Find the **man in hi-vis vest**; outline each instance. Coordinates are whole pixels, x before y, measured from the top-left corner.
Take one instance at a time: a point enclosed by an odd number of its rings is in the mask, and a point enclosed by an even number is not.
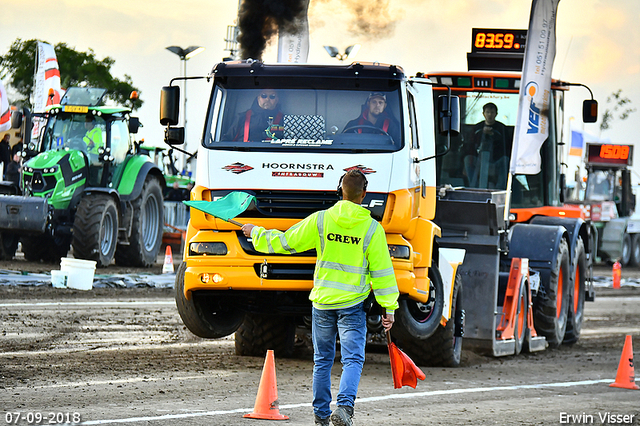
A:
[[[381,323],[386,331],[392,327],[399,294],[384,231],[381,225],[370,216],[370,212],[360,205],[366,193],[367,179],[360,170],[350,170],[341,179],[338,189],[344,199],[328,209],[314,213],[286,231],[269,230],[246,223],[242,228],[244,235],[251,238],[256,250],[266,253],[279,253],[292,254],[315,248],[318,254],[314,276],[314,285],[309,297],[313,303],[312,314],[312,334],[314,350],[313,399],[315,424],[329,426],[329,419],[337,426],[352,426],[353,410],[365,357],[366,330],[366,314],[363,305],[372,289],[376,300],[386,312]],[[332,399],[330,377],[335,355],[336,336],[340,338],[343,369],[337,400],[338,408],[331,414],[330,405]]]

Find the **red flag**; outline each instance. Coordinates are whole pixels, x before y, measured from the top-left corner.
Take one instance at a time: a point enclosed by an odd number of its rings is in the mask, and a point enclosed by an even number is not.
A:
[[[420,368],[416,366],[414,362],[391,341],[389,332],[387,332],[387,340],[391,365],[392,374],[395,390],[404,386],[409,386],[415,389],[417,385],[417,379],[425,380],[426,376]]]

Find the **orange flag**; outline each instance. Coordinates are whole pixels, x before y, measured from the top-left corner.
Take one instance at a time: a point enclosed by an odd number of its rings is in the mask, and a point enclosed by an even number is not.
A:
[[[391,341],[390,334],[387,330],[387,340],[389,352],[392,374],[395,390],[404,386],[409,386],[415,389],[417,385],[417,379],[425,380],[426,376],[420,368],[416,366],[414,362]]]

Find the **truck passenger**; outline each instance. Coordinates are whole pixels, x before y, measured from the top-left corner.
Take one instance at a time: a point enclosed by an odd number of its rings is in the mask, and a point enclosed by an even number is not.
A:
[[[256,141],[280,139],[283,138],[284,131],[283,122],[283,114],[280,108],[278,93],[272,89],[263,89],[257,96],[250,109],[239,114],[239,115],[224,139],[236,141]]]
[[[313,401],[315,424],[328,426],[330,417],[334,426],[352,426],[353,409],[364,362],[367,329],[366,322],[366,313],[363,306],[372,289],[376,300],[386,310],[381,323],[386,331],[390,330],[394,321],[394,312],[398,307],[399,293],[384,231],[381,225],[370,216],[370,212],[360,205],[366,194],[367,181],[365,175],[359,170],[353,169],[342,176],[338,189],[344,199],[328,209],[314,213],[285,232],[245,224],[242,228],[244,235],[251,238],[255,249],[261,252],[291,254],[316,248],[317,256],[313,287],[308,298],[313,302],[312,315],[312,336],[314,351],[313,390]],[[343,369],[337,399],[338,408],[331,414],[331,371],[334,361],[337,335],[340,339]]]
[[[371,133],[380,133],[376,128],[388,133],[392,138],[395,143],[399,143],[400,139],[400,126],[398,120],[394,117],[386,110],[387,104],[387,100],[386,95],[382,92],[371,92],[366,101],[362,106],[362,110],[361,115],[357,118],[348,122],[344,129],[344,132]]]

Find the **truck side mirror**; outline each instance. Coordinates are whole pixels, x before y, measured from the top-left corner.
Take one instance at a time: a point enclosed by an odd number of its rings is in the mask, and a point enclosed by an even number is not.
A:
[[[173,126],[178,124],[179,112],[180,90],[178,86],[166,86],[161,89],[160,108],[160,123],[163,125]]]
[[[560,175],[560,180],[559,185],[560,183],[559,200],[562,204],[563,203],[565,202],[567,186],[566,188],[566,175],[562,172]]]
[[[460,108],[459,97],[457,96],[440,95],[438,98],[439,126],[439,133],[444,136],[448,135],[457,136],[460,131]]]
[[[21,112],[16,110],[17,111],[12,111],[11,118],[11,128],[14,129],[20,128],[22,125],[22,120],[23,116]]]
[[[583,122],[588,123],[595,123],[597,120],[598,108],[598,104],[596,100],[590,99],[592,100],[585,100],[583,103]]]
[[[129,133],[133,134],[137,134],[138,132],[139,127],[141,127],[141,124],[138,117],[131,117],[129,118],[128,127]]]
[[[184,142],[184,135],[185,135],[183,127],[169,127],[165,129],[165,137],[164,141],[169,145],[182,145]]]

